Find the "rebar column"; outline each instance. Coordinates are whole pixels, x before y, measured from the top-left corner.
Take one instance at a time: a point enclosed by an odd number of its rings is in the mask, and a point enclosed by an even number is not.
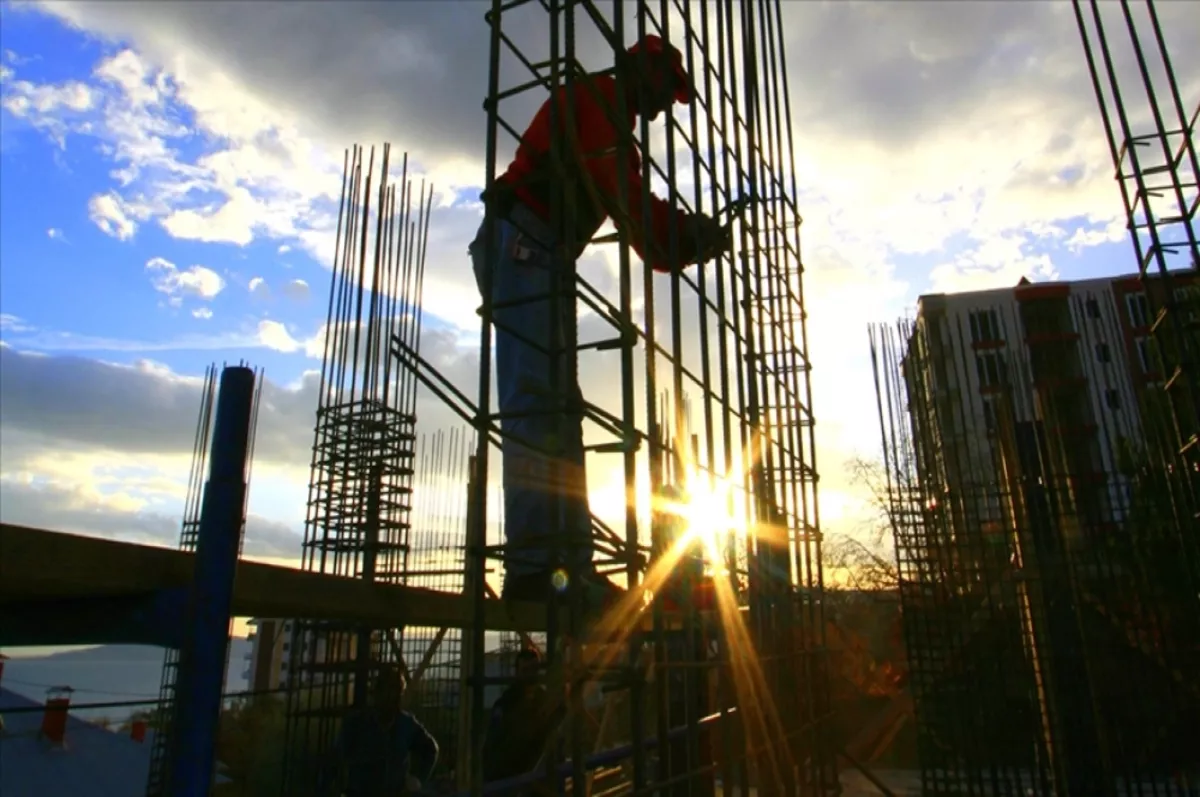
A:
[[[192,589],[188,610],[187,633],[180,657],[178,698],[172,730],[174,737],[171,771],[172,793],[176,797],[208,797],[211,789],[227,656],[232,593],[244,517],[248,462],[256,380],[254,371],[245,366],[226,367],[221,375],[210,457],[210,468],[201,510]]]
[[[200,409],[193,446],[192,460],[184,506],[179,545],[180,550],[195,552],[205,481],[209,442],[217,385],[217,369],[214,363],[206,369]],[[170,783],[168,767],[171,734],[173,730],[169,722],[160,722],[153,737],[150,764],[146,785],[146,797],[162,797]],[[163,669],[160,681],[160,716],[170,717],[174,709],[180,652],[178,648],[169,648],[165,651]]]

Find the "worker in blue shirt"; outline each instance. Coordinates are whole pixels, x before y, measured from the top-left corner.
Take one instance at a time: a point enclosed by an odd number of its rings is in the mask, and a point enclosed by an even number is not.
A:
[[[435,739],[412,714],[401,709],[406,683],[404,674],[394,669],[386,669],[376,678],[369,706],[352,712],[345,717],[334,745],[333,776],[335,788],[331,792],[346,797],[391,797],[419,791],[428,780],[437,761],[439,749]]]

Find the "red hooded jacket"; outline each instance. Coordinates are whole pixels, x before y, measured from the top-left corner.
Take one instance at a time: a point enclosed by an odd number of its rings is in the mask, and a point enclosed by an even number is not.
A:
[[[643,183],[639,156],[632,142],[626,145],[626,163],[618,163],[618,136],[633,131],[638,116],[632,105],[618,109],[615,78],[609,75],[594,75],[578,79],[572,84],[574,121],[581,158],[575,157],[574,142],[566,135],[558,148],[565,162],[581,169],[575,179],[576,239],[582,242],[578,249],[579,254],[620,201],[620,185],[624,183],[628,217],[633,227],[629,232],[634,249],[640,257],[658,271],[669,271],[669,235],[673,224],[677,231],[678,262],[682,265],[695,259],[695,241],[682,223],[689,215],[673,208],[669,203],[651,194],[649,203],[650,229],[649,242],[642,228],[644,223]],[[518,199],[548,221],[552,203],[564,201],[551,164],[551,101],[547,98],[522,136],[515,158],[499,179]],[[567,90],[565,86],[558,91],[557,122],[560,126],[568,122],[564,100]],[[598,208],[587,185],[590,180],[604,205]]]

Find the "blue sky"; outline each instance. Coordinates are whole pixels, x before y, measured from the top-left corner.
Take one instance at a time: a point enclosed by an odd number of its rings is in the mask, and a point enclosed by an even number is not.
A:
[[[31,391],[25,414],[7,411],[0,424],[4,515],[36,524],[102,534],[175,522],[190,449],[185,442],[143,440],[154,419],[176,418],[187,439],[195,415],[194,378],[211,362],[250,360],[281,388],[261,421],[266,437],[255,471],[251,510],[263,518],[260,553],[277,556],[302,530],[315,389],[300,380],[320,363],[305,350],[319,336],[328,298],[330,248],[344,148],[390,140],[440,187],[432,222],[425,297],[425,317],[463,341],[473,338],[477,298],[464,253],[479,218],[472,199],[483,170],[482,129],[486,34],[478,4],[287,4],[288,26],[273,4],[63,2],[1,7],[3,81],[0,87],[0,312],[12,384]],[[874,399],[866,345],[868,324],[911,312],[920,293],[1010,287],[1024,275],[1037,282],[1133,272],[1118,192],[1068,5],[1047,3],[906,4],[785,3],[806,262],[806,292],[822,482],[822,517],[834,528],[861,498],[840,467],[848,456],[875,452]],[[47,391],[84,396],[96,428],[63,430],[72,405],[50,402]],[[1176,66],[1189,97],[1200,87],[1199,48],[1183,45]],[[1171,36],[1196,35],[1185,4],[1162,4]],[[470,352],[452,345],[439,353],[449,362],[468,361]],[[360,42],[328,59],[328,41]],[[600,252],[589,269],[612,261]]]
[[[89,217],[89,198],[107,193],[114,185],[113,160],[104,150],[106,142],[85,133],[70,133],[62,144],[6,111],[0,159],[5,177],[0,183],[0,203],[4,208],[0,258],[7,265],[0,274],[3,311],[31,330],[12,332],[8,339],[62,352],[86,352],[119,363],[149,357],[183,373],[196,373],[215,359],[249,358],[283,382],[295,380],[309,362],[256,345],[255,328],[260,319],[280,321],[298,336],[312,334],[324,319],[328,269],[303,250],[280,251],[281,241],[259,239],[245,246],[174,238],[156,225],[139,225],[132,238],[123,241],[102,231]],[[96,65],[124,49],[122,42],[103,42],[73,30],[51,17],[3,8],[5,65],[18,78],[38,85],[89,82]],[[145,264],[162,257],[181,271],[199,265],[215,273],[222,283],[215,296],[186,287],[169,296],[157,287]],[[297,279],[314,288],[307,298],[256,297],[247,288],[255,276],[278,288]],[[216,147],[202,135],[191,133],[175,141],[181,160],[192,161]],[[163,114],[189,126],[189,108],[170,102]],[[100,122],[102,108],[92,108],[74,115],[74,126]],[[212,198],[199,193],[190,201],[201,207]]]

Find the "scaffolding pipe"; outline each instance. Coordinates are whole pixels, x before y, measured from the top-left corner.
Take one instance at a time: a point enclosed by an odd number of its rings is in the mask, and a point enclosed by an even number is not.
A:
[[[640,744],[627,744],[583,757],[582,770],[589,771],[616,765],[632,757],[640,750],[648,752],[659,748],[658,737],[648,737]],[[545,781],[545,772],[534,771],[517,776],[490,782],[483,787],[482,793],[490,797],[495,797]],[[698,727],[711,727],[724,720],[730,719],[738,712],[736,708],[714,713],[689,723],[672,728],[666,734],[667,741],[685,738]],[[559,782],[573,777],[575,771],[573,761],[568,761],[555,769],[554,774]],[[462,791],[451,797],[469,797],[470,791]]]

